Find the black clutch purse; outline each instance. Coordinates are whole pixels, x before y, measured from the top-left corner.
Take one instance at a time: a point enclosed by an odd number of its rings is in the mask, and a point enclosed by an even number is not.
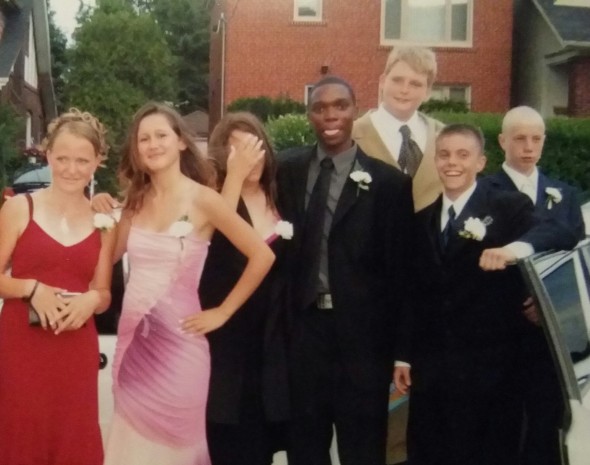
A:
[[[29,326],[40,326],[41,324],[40,318],[39,315],[33,305],[29,301],[28,306],[28,320]]]
[[[33,288],[31,292],[28,296],[22,299],[28,304],[28,321],[30,326],[40,326],[41,324],[39,315],[33,305],[31,301],[36,291],[40,281],[36,281]]]

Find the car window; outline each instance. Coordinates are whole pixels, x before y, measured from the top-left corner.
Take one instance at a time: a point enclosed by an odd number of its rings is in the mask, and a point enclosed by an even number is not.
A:
[[[13,181],[13,185],[17,184],[32,183],[51,183],[51,173],[49,167],[46,165],[44,165],[27,171],[17,176]]]
[[[523,268],[541,306],[544,312],[545,324],[557,332],[551,342],[554,346],[554,350],[565,352],[576,380],[580,396],[590,389],[590,301],[588,292],[590,288],[590,244],[585,244],[570,252],[562,252],[533,258],[528,261],[532,266]]]

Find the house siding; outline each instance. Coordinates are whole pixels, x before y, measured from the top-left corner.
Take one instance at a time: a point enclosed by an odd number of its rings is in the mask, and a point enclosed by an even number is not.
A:
[[[285,95],[303,102],[305,85],[314,83],[322,77],[321,68],[327,65],[329,74],[338,75],[350,81],[356,91],[359,108],[363,110],[376,106],[378,102],[378,81],[391,47],[380,46],[381,1],[375,0],[323,0],[323,22],[305,23],[293,22],[293,1],[242,0],[238,3],[227,0],[217,11],[226,11],[227,20],[225,88],[224,97],[225,106],[240,97],[265,95],[275,97]],[[471,106],[474,111],[503,112],[510,106],[512,39],[512,0],[478,0],[474,2],[473,21],[473,44],[467,48],[434,48],[439,66],[437,85],[471,85]],[[222,91],[215,85],[219,78],[220,58],[218,46],[212,39],[211,70],[212,93]],[[215,99],[211,99],[212,124],[216,121]],[[214,11],[213,20],[218,20]]]
[[[578,57],[570,66],[569,99],[569,111],[572,116],[583,117],[590,117],[590,57]]]

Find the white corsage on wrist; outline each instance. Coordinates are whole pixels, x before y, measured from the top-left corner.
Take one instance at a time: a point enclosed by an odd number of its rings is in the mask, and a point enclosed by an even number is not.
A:
[[[281,220],[276,223],[274,230],[275,234],[276,234],[284,239],[288,240],[292,239],[294,234],[293,230],[293,226],[291,222]]]
[[[369,185],[372,181],[372,177],[368,172],[361,170],[355,170],[350,174],[350,178],[357,183],[357,197],[360,189],[369,191]]]
[[[189,220],[188,215],[184,215],[171,225],[169,229],[169,234],[180,239],[181,245],[181,249],[184,249],[183,238],[187,236],[194,228],[193,224]]]
[[[472,239],[478,241],[482,241],[486,234],[487,228],[493,221],[491,217],[487,216],[482,220],[475,218],[471,217],[467,219],[464,223],[464,229],[458,232],[459,236],[468,239]]]
[[[553,205],[553,204],[557,204],[561,202],[563,197],[562,196],[560,189],[552,187],[548,187],[544,190],[547,195],[547,209],[551,209]]]
[[[112,214],[96,213],[93,218],[93,224],[94,228],[98,229],[103,232],[109,231],[114,228],[115,225],[118,221]],[[120,219],[120,214],[119,217]]]

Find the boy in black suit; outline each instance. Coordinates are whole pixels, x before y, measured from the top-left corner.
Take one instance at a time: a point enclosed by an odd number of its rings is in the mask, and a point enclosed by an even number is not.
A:
[[[500,171],[482,180],[494,189],[516,192],[521,191],[530,197],[538,214],[554,221],[558,227],[580,240],[585,237],[585,228],[576,189],[562,182],[548,177],[536,168],[542,154],[545,137],[545,124],[540,114],[531,107],[519,106],[508,111],[504,117],[499,142],[505,154],[505,160]],[[525,314],[531,323],[525,328],[522,344],[521,390],[524,397],[524,406],[526,425],[522,455],[522,463],[526,465],[556,465],[560,463],[558,429],[562,419],[562,401],[560,387],[551,356],[538,319],[538,315],[532,303],[532,298],[527,298],[523,304]]]
[[[293,293],[290,362],[293,412],[288,456],[290,465],[327,465],[331,464],[329,452],[334,426],[337,433],[339,459],[342,465],[384,465],[388,399],[394,359],[405,360],[403,339],[393,334],[404,333],[402,311],[406,303],[410,240],[412,236],[413,212],[411,179],[391,166],[367,156],[352,140],[351,133],[356,110],[354,93],[349,84],[337,77],[327,77],[316,84],[311,92],[308,117],[317,135],[318,144],[310,147],[299,147],[280,154],[277,177],[279,210],[283,220],[292,222],[294,231],[289,258],[293,272]]]
[[[508,264],[535,251],[572,244],[559,244],[550,230],[537,222],[532,202],[524,194],[498,191],[476,181],[476,176],[485,166],[484,141],[480,130],[468,125],[449,125],[437,137],[435,163],[444,188],[443,194],[432,204],[417,214],[419,248],[416,256],[418,288],[413,305],[414,313],[408,450],[410,465],[509,465],[515,463],[520,432],[519,423],[513,419],[519,404],[517,384],[517,359],[522,323],[521,307],[526,291],[517,268]]]

